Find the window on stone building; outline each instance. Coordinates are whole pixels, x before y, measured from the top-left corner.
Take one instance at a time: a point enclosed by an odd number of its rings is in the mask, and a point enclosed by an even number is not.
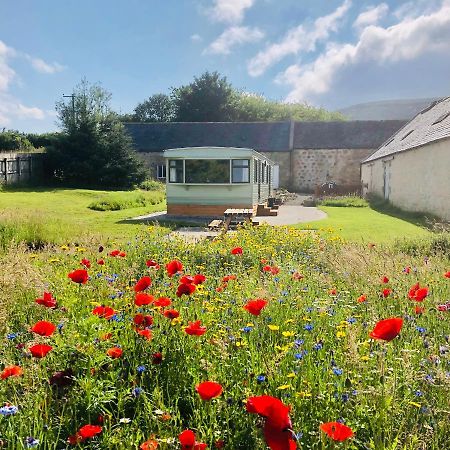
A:
[[[157,165],[157,179],[166,179],[166,166],[165,164],[163,165]]]

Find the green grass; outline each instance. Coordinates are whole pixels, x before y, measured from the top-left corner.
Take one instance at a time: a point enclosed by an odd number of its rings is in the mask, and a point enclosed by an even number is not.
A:
[[[164,199],[164,191],[151,192],[143,191],[136,191],[134,192],[119,192],[107,193],[97,200],[95,200],[88,205],[88,208],[97,211],[115,211],[149,206],[150,205],[160,204]]]
[[[417,238],[430,236],[431,232],[424,228],[416,225],[405,220],[382,213],[369,208],[346,207],[348,208],[337,207],[322,206],[318,208],[327,213],[328,217],[322,220],[295,225],[296,228],[305,229],[322,229],[326,230],[331,229],[344,239],[355,242],[361,241],[378,243],[381,242],[392,242],[399,239],[408,238]]]
[[[119,196],[123,199],[136,197],[136,192],[113,192],[76,189],[19,189],[0,192],[0,222],[3,226],[3,235],[16,232],[19,237],[40,235],[38,242],[62,243],[79,240],[89,241],[116,240],[123,240],[132,238],[144,225],[121,223],[125,219],[165,209],[165,201],[152,205],[132,207],[123,210],[113,211],[95,211],[88,208],[91,203],[100,201],[101,198]],[[160,192],[145,192],[144,195],[162,197]]]
[[[354,196],[348,196],[330,197],[322,199],[318,203],[323,206],[347,207],[368,207],[369,205],[368,201],[358,196],[352,195]]]

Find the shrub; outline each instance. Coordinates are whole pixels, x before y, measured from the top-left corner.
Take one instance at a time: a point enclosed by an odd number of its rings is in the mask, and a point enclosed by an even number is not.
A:
[[[147,191],[164,191],[165,189],[165,184],[160,182],[156,180],[149,179],[144,181],[139,185],[139,189],[141,189]]]
[[[431,256],[447,256],[450,260],[450,233],[446,232],[433,235],[427,238],[416,239],[412,240],[397,240],[394,244],[395,249],[411,256],[418,256],[422,255]]]
[[[164,193],[160,191],[154,191],[150,192],[142,191],[131,191],[133,192],[128,192],[107,194],[99,199],[92,202],[88,205],[88,208],[97,211],[114,211],[132,208],[143,207],[145,206],[158,204],[164,200]]]
[[[364,199],[360,197],[356,196],[345,196],[341,197],[335,197],[325,198],[319,201],[319,204],[324,206],[343,207],[368,207],[369,203]]]

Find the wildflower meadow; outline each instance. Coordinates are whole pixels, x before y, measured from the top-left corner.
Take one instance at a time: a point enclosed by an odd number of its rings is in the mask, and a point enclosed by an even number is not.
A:
[[[52,449],[78,448],[97,449],[273,449],[433,449],[450,449],[450,266],[448,255],[435,253],[412,256],[374,244],[348,245],[332,235],[263,225],[195,243],[167,237],[167,229],[154,226],[145,229],[128,242],[109,242],[55,246],[38,251],[22,248],[12,249],[1,257],[2,269],[0,307],[0,448],[15,450],[25,448]]]

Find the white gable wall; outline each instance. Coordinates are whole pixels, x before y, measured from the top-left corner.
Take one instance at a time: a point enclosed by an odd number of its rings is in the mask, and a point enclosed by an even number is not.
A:
[[[362,183],[364,187],[364,194],[373,193],[383,197],[387,197],[392,204],[404,210],[426,212],[433,214],[450,221],[450,139],[445,139],[427,144],[421,147],[393,154],[388,157],[372,161],[362,164],[361,169]],[[387,181],[387,189],[385,189],[385,177]]]

